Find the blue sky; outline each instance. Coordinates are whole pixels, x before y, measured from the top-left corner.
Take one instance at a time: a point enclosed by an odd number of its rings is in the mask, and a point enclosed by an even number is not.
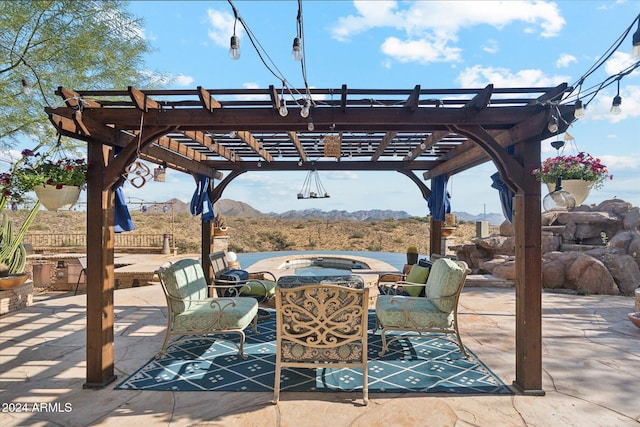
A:
[[[495,87],[554,86],[561,83],[573,84],[607,51],[640,12],[640,1],[491,2],[379,1],[365,2],[337,1],[303,1],[304,44],[309,85],[313,87],[388,88],[453,88],[464,87],[481,88],[492,82]],[[137,1],[129,3],[129,10],[144,21],[140,30],[155,50],[147,59],[148,72],[170,75],[169,88],[228,88],[280,86],[281,82],[263,66],[239,23],[241,58],[234,62],[227,53],[233,29],[233,12],[227,1]],[[263,212],[282,212],[293,209],[317,208],[325,210],[395,209],[424,217],[429,211],[416,186],[404,176],[395,172],[321,172],[321,180],[332,198],[300,201],[295,197],[307,175],[303,172],[287,173],[245,173],[228,186],[222,197],[245,202]],[[621,80],[622,114],[614,115],[608,113],[617,88],[613,85],[601,91],[589,104],[585,115],[568,130],[576,140],[565,148],[565,155],[584,151],[601,158],[615,178],[600,190],[591,192],[586,204],[617,197],[640,206],[640,70]],[[300,65],[291,59],[291,45],[296,33],[297,1],[235,1],[235,8],[292,87],[304,87]],[[486,163],[449,179],[453,210],[472,213],[501,212],[497,191],[490,187],[494,164]],[[188,202],[196,186],[190,176],[169,170],[166,183],[149,183],[139,189],[125,185],[125,196],[135,200],[164,201],[174,197]],[[583,87],[591,87],[634,62],[630,54],[633,30],[607,63],[586,80]],[[556,153],[547,140],[543,144],[543,159]]]

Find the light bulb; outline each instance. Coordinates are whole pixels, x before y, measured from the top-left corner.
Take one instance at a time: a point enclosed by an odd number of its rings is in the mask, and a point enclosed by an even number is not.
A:
[[[618,95],[616,95],[613,100],[611,109],[610,110],[611,113],[614,114],[620,114],[621,112],[621,107],[620,109],[621,103],[621,97]]]
[[[638,22],[638,28],[634,34],[632,38],[632,43],[633,47],[632,48],[631,55],[636,58],[640,58],[640,19]]]
[[[315,129],[315,127],[312,118],[309,118],[308,127],[307,125],[308,131],[314,131]]]
[[[584,115],[584,107],[582,101],[578,99],[575,103],[575,107],[574,116],[576,118],[582,118]]]
[[[293,46],[291,54],[294,60],[297,61],[301,61],[302,59],[302,50],[301,46],[300,39],[299,37],[295,37],[293,42]]]
[[[306,118],[309,116],[310,108],[310,100],[307,100],[304,107],[303,106],[300,112],[301,117]]]
[[[21,80],[22,88],[23,93],[28,96],[32,95],[33,93],[33,89],[31,84],[28,78],[24,76]]]
[[[240,58],[240,56],[239,37],[234,34],[235,35],[231,36],[229,53],[230,57],[234,60],[236,60]]]
[[[283,97],[281,100],[281,104],[279,109],[279,113],[281,116],[282,117],[286,117],[288,114],[288,110],[286,106],[286,102]]]
[[[554,116],[552,116],[548,124],[548,128],[549,132],[554,133],[556,133],[558,130],[558,121],[556,117]]]
[[[230,138],[235,138],[237,136],[237,132],[235,130],[231,130],[229,134]]]

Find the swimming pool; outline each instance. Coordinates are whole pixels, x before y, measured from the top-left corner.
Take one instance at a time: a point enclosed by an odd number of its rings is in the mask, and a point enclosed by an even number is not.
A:
[[[293,270],[292,273],[296,275],[314,276],[319,275],[350,275],[353,271],[364,270],[369,270],[370,266],[362,260],[357,260],[346,257],[332,256],[328,257],[322,256],[315,256],[313,257],[288,259],[276,268],[280,270]]]
[[[309,254],[327,256],[334,256],[342,258],[349,258],[356,259],[363,257],[381,262],[389,265],[392,269],[402,271],[403,267],[406,262],[406,254],[402,253],[380,252],[352,251],[281,251],[277,252],[265,252],[243,253],[237,253],[238,260],[243,268],[246,268],[264,260],[274,258],[287,257],[283,261],[292,257],[304,256]],[[370,262],[365,261],[366,264],[373,269],[377,268],[370,265]]]
[[[285,251],[281,252],[272,252],[237,254],[241,267],[250,271],[270,271],[277,277],[293,275],[306,276],[344,275],[355,274],[372,279],[377,278],[380,273],[396,272],[401,271],[406,261],[406,254],[369,252],[329,251]]]

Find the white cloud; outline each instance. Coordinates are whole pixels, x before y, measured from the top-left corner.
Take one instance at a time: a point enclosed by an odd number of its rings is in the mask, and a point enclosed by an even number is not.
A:
[[[602,163],[606,165],[609,171],[625,169],[638,169],[640,166],[640,154],[638,153],[622,156],[608,155],[604,155],[600,156]]]
[[[577,58],[575,56],[568,54],[561,54],[559,58],[556,61],[556,67],[559,68],[564,68],[568,67],[571,63],[577,62]]]
[[[382,52],[389,56],[396,58],[399,62],[409,62],[416,61],[421,63],[438,62],[451,62],[460,60],[461,49],[430,42],[424,39],[412,41],[402,41],[394,37],[390,37],[382,44],[381,48]]]
[[[382,45],[383,52],[403,62],[414,61],[422,62],[441,61],[459,61],[461,49],[453,45],[458,41],[458,32],[463,28],[482,25],[487,25],[500,29],[510,24],[519,23],[528,25],[523,32],[538,32],[541,37],[555,37],[566,23],[556,4],[536,1],[485,2],[475,1],[457,1],[453,2],[441,1],[423,1],[400,3],[393,1],[355,1],[354,6],[359,13],[338,18],[336,25],[331,30],[332,37],[339,41],[345,42],[355,35],[375,28],[391,28],[404,32],[406,36],[404,41],[397,37],[388,37]],[[484,48],[491,50],[491,44]],[[403,9],[398,6],[410,5]]]
[[[229,46],[230,37],[233,35],[235,18],[231,13],[209,9],[207,12],[208,20],[211,28],[208,32],[208,36],[216,45],[228,48]],[[242,38],[242,25],[238,22],[236,25],[236,35],[240,38]]]
[[[626,69],[637,61],[629,54],[622,52],[616,51],[609,60],[606,61],[604,69],[608,75],[614,75]],[[638,69],[637,68],[632,74],[638,74]]]
[[[611,123],[616,123],[626,119],[640,116],[640,86],[634,85],[627,85],[621,84],[620,91],[620,95],[622,99],[621,110],[620,114],[615,115],[610,112],[613,98],[616,94],[617,87],[612,91],[600,92],[588,105],[585,111],[585,117],[580,120],[592,121],[607,121]]]
[[[194,78],[190,76],[186,76],[182,74],[178,74],[180,75],[175,76],[173,80],[174,82],[177,86],[186,87],[190,87],[193,83],[194,82]]]
[[[497,87],[525,87],[548,86],[555,86],[561,83],[569,81],[570,76],[548,76],[541,70],[529,69],[520,71],[513,73],[509,69],[498,67],[482,67],[478,65],[464,69],[456,79],[460,83],[461,87],[483,87],[490,83]]]
[[[482,46],[482,50],[486,52],[491,54],[495,54],[499,51],[498,47],[498,43],[495,39],[490,39]]]

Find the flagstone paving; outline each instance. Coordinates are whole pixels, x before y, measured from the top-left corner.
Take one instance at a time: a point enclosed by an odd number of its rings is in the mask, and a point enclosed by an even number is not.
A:
[[[638,426],[640,422],[640,332],[626,317],[635,305],[632,297],[598,296],[579,296],[543,293],[543,386],[546,396],[447,395],[386,393],[370,394],[369,406],[362,406],[361,393],[321,393],[283,392],[278,406],[271,405],[271,392],[166,392],[114,390],[116,384],[146,363],[161,348],[166,322],[165,300],[158,285],[118,290],[115,294],[115,369],[119,379],[102,390],[84,390],[86,364],[85,333],[85,296],[69,293],[38,296],[31,307],[0,317],[0,426],[126,426],[130,425],[293,426],[577,426]],[[473,287],[465,289],[461,297],[460,322],[463,341],[483,362],[508,385],[515,379],[515,291],[510,288]]]

